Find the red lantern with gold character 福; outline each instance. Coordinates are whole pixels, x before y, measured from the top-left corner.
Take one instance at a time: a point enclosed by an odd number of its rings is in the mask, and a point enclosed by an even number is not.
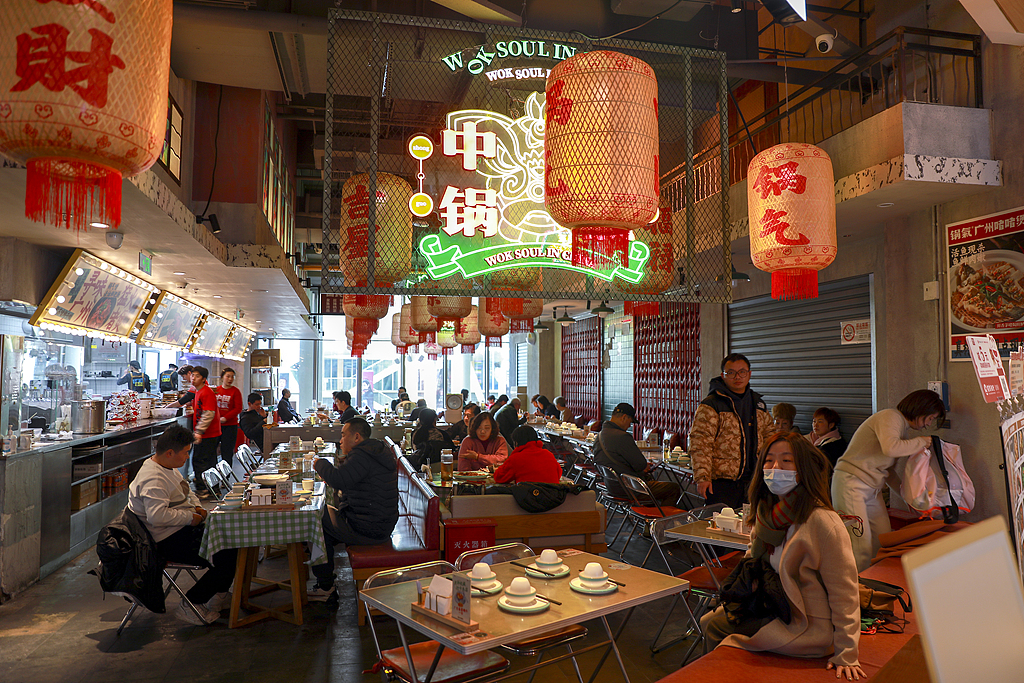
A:
[[[0,9],[0,153],[27,166],[26,217],[79,230],[97,222],[112,227],[120,226],[122,178],[142,173],[153,164],[162,151],[168,107],[167,93],[173,0],[3,0]]]
[[[752,260],[756,267],[772,274],[772,297],[779,300],[813,298],[818,296],[817,271],[827,267],[837,254],[835,196],[832,162],[825,151],[813,145],[802,143],[784,143],[768,149],[755,156],[748,166],[748,206]]]
[[[658,89],[654,71],[646,62],[626,54],[602,50],[578,53],[552,67],[546,83],[545,176],[545,204],[552,217],[560,224],[572,230],[572,262],[577,265],[602,268],[628,264],[628,231],[651,222],[657,213],[659,190],[659,136],[657,103]]]

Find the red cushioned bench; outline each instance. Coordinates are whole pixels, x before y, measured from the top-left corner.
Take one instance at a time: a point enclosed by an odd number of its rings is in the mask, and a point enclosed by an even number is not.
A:
[[[348,545],[346,549],[357,590],[361,587],[364,581],[378,571],[413,565],[436,560],[440,558],[440,500],[436,493],[422,480],[415,476],[413,468],[390,439],[387,440],[398,462],[399,519],[388,544],[365,546]],[[360,625],[365,621],[364,604],[360,601],[358,606]]]
[[[788,683],[805,680],[821,681],[834,679],[834,672],[826,672],[825,668],[828,658],[804,659],[763,652],[752,652],[730,647],[720,647],[706,655],[662,679],[657,683],[680,683],[696,681],[703,683],[735,683],[739,681],[757,681],[761,683]],[[883,633],[871,635],[861,635],[859,655],[860,664],[870,680],[918,631],[912,613],[906,615],[908,622],[903,634]],[[907,587],[899,557],[884,559],[863,572],[861,576]]]

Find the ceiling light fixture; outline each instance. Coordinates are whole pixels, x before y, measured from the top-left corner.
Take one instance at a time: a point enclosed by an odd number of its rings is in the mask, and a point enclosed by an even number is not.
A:
[[[880,208],[889,208],[895,205],[894,204],[893,202],[882,202],[884,203],[879,203],[877,206]]]
[[[570,326],[575,323],[575,320],[567,315],[567,307],[563,307],[563,315],[555,320],[564,327]]]
[[[731,13],[735,14],[740,12],[744,9],[743,4],[743,0],[731,0]]]
[[[201,224],[207,221],[210,225],[210,231],[214,234],[220,233],[221,229],[219,222],[215,214],[211,214],[208,216],[204,216],[196,215],[196,224]]]
[[[733,287],[736,287],[740,281],[749,282],[751,277],[745,273],[737,271],[733,264],[731,275],[731,283]],[[721,274],[716,277],[716,282],[723,282],[725,278]]]
[[[110,227],[109,224],[100,222],[91,222],[89,225],[94,228],[105,229]]]
[[[534,324],[534,332],[542,332],[546,331],[551,328],[545,324],[541,321],[539,321]]]
[[[186,274],[184,271],[177,271],[173,272],[174,275],[183,276]]]
[[[609,315],[615,312],[612,308],[608,306],[606,301],[602,301],[599,306],[592,308],[590,312],[603,319]]]

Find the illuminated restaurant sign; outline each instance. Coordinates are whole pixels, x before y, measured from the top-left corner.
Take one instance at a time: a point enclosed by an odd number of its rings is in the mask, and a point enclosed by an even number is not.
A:
[[[195,329],[205,311],[200,307],[167,291],[161,293],[155,305],[153,313],[142,328],[137,339],[138,344],[171,350],[182,350],[187,348],[192,340]]]
[[[492,45],[482,45],[455,52],[440,59],[453,73],[464,68],[474,75],[485,72],[490,80],[497,80],[492,75],[493,71],[485,71],[498,60],[513,58],[540,58],[561,61],[574,55],[579,47],[543,40],[512,40],[496,42]],[[546,72],[541,76],[517,76],[517,78],[531,77],[536,78],[546,78]],[[473,54],[469,59],[465,59],[465,54]],[[514,76],[505,75],[501,78],[509,78]],[[508,71],[503,68],[496,71]]]
[[[126,342],[137,333],[144,322],[147,306],[151,306],[159,289],[149,283],[82,250],[76,250],[30,320],[31,324],[45,329],[109,340]]]
[[[461,171],[474,173],[470,180],[444,185],[437,204],[442,230],[421,238],[418,252],[428,260],[427,274],[436,280],[459,272],[467,278],[507,269],[530,267],[567,269],[609,281],[617,278],[633,284],[641,282],[651,253],[648,245],[634,238],[630,242],[627,268],[614,259],[603,259],[595,253],[596,264],[588,268],[572,264],[571,232],[554,221],[544,205],[544,93],[533,92],[524,103],[524,115],[516,119],[486,110],[464,110],[448,113],[446,129],[441,132],[441,154],[460,161]],[[410,200],[410,209],[417,217],[432,213],[435,199],[423,191],[423,164],[433,153],[433,141],[423,134],[410,139],[409,154],[420,163],[420,187]],[[458,182],[455,169],[446,179]]]
[[[219,356],[233,325],[231,321],[215,314],[208,313],[197,332],[194,342],[189,350],[193,353],[214,356]]]

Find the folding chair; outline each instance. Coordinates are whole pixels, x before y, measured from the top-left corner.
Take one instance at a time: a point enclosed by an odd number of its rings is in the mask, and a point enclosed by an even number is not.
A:
[[[205,617],[199,613],[195,605],[187,598],[185,594],[176,583],[178,577],[182,571],[187,571],[194,581],[197,581],[194,571],[203,571],[205,567],[194,565],[171,562],[166,562],[162,571],[163,577],[169,582],[164,592],[164,598],[168,596],[172,588],[178,593],[183,603],[197,615],[201,622]],[[141,603],[129,594],[121,592],[113,592],[112,594],[123,597],[132,604],[122,619],[115,635],[120,636],[123,630]],[[173,577],[169,572],[174,571]]]
[[[232,467],[228,462],[221,460],[217,462],[216,467],[222,478],[228,486],[228,488],[231,488],[231,481],[240,482],[241,480],[234,472]]]
[[[372,615],[368,613],[367,618],[379,657],[379,665],[387,681],[400,680],[409,683],[414,680],[423,680],[417,671],[426,671],[432,683],[471,683],[506,671],[510,665],[509,660],[491,651],[486,651],[473,655],[463,655],[442,646],[433,640],[409,644],[400,622],[396,622],[402,643],[402,647],[385,650],[381,650]],[[434,561],[428,563],[376,572],[363,583],[364,589],[423,579],[455,572],[455,566],[443,561]]]
[[[598,501],[604,505],[609,514],[606,526],[610,526],[612,517],[616,514],[621,514],[622,518],[614,538],[608,547],[613,547],[619,536],[628,518],[628,513],[633,501],[623,489],[617,474],[609,467],[594,463],[603,482],[597,484]]]
[[[680,514],[686,511],[673,506],[662,505],[653,495],[645,482],[638,477],[620,473],[619,480],[623,488],[632,499],[632,503],[627,514],[633,522],[633,527],[619,555],[620,560],[624,560],[625,551],[639,528],[646,532],[648,524],[657,519]]]
[[[223,501],[227,491],[232,488],[223,478],[221,474],[216,467],[212,467],[203,472],[201,476],[207,488],[219,501]]]
[[[536,656],[535,664],[540,663],[546,651],[561,646],[566,647],[569,653],[573,653],[571,642],[584,638],[588,635],[588,630],[583,625],[573,625],[560,629],[546,632],[522,641],[508,643],[502,647],[519,656]],[[472,569],[473,565],[479,562],[494,564],[527,558],[536,557],[536,553],[527,545],[520,543],[510,543],[502,545],[467,551],[457,558],[455,565],[458,571]],[[584,683],[576,660],[573,656],[571,660],[580,683]],[[528,683],[532,683],[537,670],[531,672]]]

